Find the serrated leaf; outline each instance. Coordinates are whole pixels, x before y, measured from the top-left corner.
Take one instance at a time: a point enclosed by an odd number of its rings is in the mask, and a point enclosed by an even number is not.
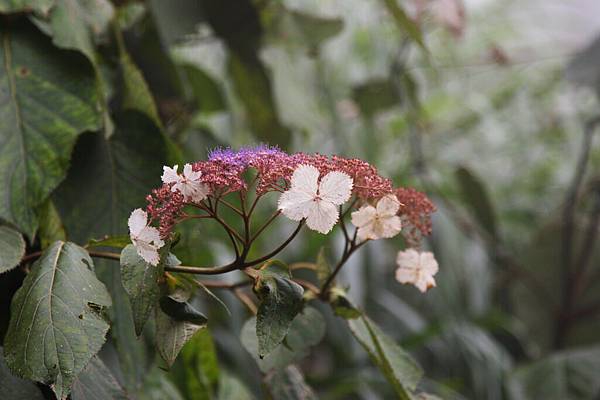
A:
[[[36,12],[41,14],[46,15],[53,5],[56,0],[0,0],[0,13],[32,12]]]
[[[414,391],[422,375],[422,370],[409,354],[405,352],[402,348],[383,332],[370,320],[367,317],[363,316],[348,321],[351,332],[356,339],[365,349],[373,361],[381,370],[384,374],[387,380],[394,386],[397,394],[403,398],[409,398],[404,394],[408,391]]]
[[[265,383],[268,387],[272,400],[316,400],[317,396],[312,389],[306,382],[299,368],[293,365],[292,365],[280,370],[274,370],[264,378]]]
[[[459,167],[455,172],[460,188],[463,199],[470,208],[481,227],[484,229],[493,237],[497,237],[496,217],[494,208],[485,186],[481,180],[465,167]]]
[[[41,242],[42,249],[44,249],[54,242],[60,240],[66,240],[66,233],[58,212],[52,200],[49,197],[43,204],[39,212],[39,230],[38,234]]]
[[[2,273],[10,270],[17,266],[20,262],[25,253],[25,241],[20,233],[12,228],[7,226],[0,226],[0,273]]]
[[[247,351],[252,355],[262,372],[267,372],[275,368],[281,368],[300,360],[307,356],[309,348],[319,343],[322,339],[325,333],[325,320],[319,311],[312,307],[305,307],[303,311],[294,318],[288,332],[284,342],[275,347],[269,354],[261,359],[258,354],[258,340],[256,332],[256,316],[247,320],[243,327],[240,335],[242,343]]]
[[[86,246],[89,248],[98,247],[110,247],[124,249],[127,245],[131,244],[131,240],[129,235],[118,235],[114,236],[106,236],[101,239],[93,239],[89,240]]]
[[[66,399],[73,382],[89,361],[100,349],[105,340],[105,336],[109,326],[101,314],[102,310],[111,305],[111,300],[105,286],[95,277],[92,260],[84,249],[72,243],[59,241],[50,246],[33,265],[22,286],[16,293],[11,304],[11,318],[5,340],[5,355],[7,364],[15,374],[22,377],[50,384],[58,399]]]
[[[120,261],[121,271],[121,278],[123,286],[128,295],[132,309],[135,331],[138,336],[142,334],[143,328],[151,313],[160,295],[160,291],[158,281],[161,275],[162,266],[153,266],[142,259],[133,245],[128,245],[121,253]]]
[[[102,361],[96,355],[89,363],[83,371],[78,376],[73,385],[72,391],[70,396],[71,400],[127,400],[129,397]]]
[[[50,12],[49,19],[49,25],[53,39],[53,43],[60,48],[76,50],[84,54],[94,64],[96,64],[96,56],[95,43],[98,37],[106,32],[114,15],[114,8],[109,0],[55,0],[56,4]]]
[[[44,400],[45,398],[40,389],[36,386],[34,382],[22,379],[19,378],[12,374],[6,365],[3,355],[4,351],[2,347],[0,347],[0,399],[15,400]]]
[[[600,380],[598,380],[598,372],[600,368],[600,347],[595,347],[564,351],[549,356],[543,359],[516,369],[508,378],[508,389],[511,399],[518,400],[534,400],[538,399],[551,400],[581,400],[596,399],[600,389]]]
[[[158,351],[165,362],[170,366],[173,364],[183,346],[202,328],[206,328],[207,318],[201,313],[193,308],[190,304],[178,302],[166,296],[160,299],[159,303],[160,307],[156,307],[156,343]]]
[[[281,266],[275,266],[268,268],[264,268],[259,271],[259,277],[255,285],[254,289],[261,301],[257,313],[256,331],[258,339],[258,353],[260,357],[263,357],[272,351],[277,345],[283,341],[294,318],[302,310],[302,302],[303,288],[289,278],[289,271],[281,271]]]
[[[100,129],[101,117],[97,107],[98,97],[93,68],[81,56],[56,49],[45,36],[26,24],[4,24],[0,29],[0,113],[2,120],[0,127],[0,216],[17,227],[31,239],[38,225],[38,220],[35,211],[65,176],[72,148],[80,132]]]

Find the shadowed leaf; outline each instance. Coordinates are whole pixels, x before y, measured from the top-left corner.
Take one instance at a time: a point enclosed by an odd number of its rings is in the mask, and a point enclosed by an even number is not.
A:
[[[18,265],[25,253],[25,242],[21,234],[15,230],[7,226],[0,226],[0,273],[2,273],[12,269]]]

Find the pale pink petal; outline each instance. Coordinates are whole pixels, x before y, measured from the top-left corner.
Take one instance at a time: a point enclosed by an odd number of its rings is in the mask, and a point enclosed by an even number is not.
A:
[[[137,237],[140,233],[147,225],[147,213],[141,209],[137,209],[133,210],[128,220],[128,225],[131,237]]]
[[[153,243],[156,248],[160,248],[164,245],[164,241],[160,237],[159,231],[155,227],[147,226],[139,233],[137,238],[139,242],[140,241],[147,242],[145,243],[151,244]]]
[[[372,222],[376,215],[376,209],[369,205],[364,205],[358,210],[351,213],[351,221],[353,225],[357,227],[361,227],[367,224]]]
[[[147,244],[148,243],[142,243],[144,242],[136,244],[136,248],[138,255],[147,262],[152,265],[157,266],[160,260],[160,256],[156,248]]]
[[[167,166],[163,166],[163,174],[161,178],[163,183],[176,183],[180,181],[181,177],[177,174],[178,165],[174,165],[173,169]]]
[[[283,215],[295,221],[299,221],[307,217],[309,209],[314,202],[314,197],[307,193],[293,188],[283,193],[280,197],[278,203],[278,209],[282,211]]]
[[[306,222],[308,227],[312,230],[325,234],[331,231],[331,230],[337,221],[339,216],[337,207],[332,203],[325,201],[315,201],[317,202],[312,202],[309,208]]]
[[[319,185],[319,196],[324,200],[332,203],[335,205],[340,205],[349,200],[354,182],[350,176],[342,172],[336,171],[332,171],[323,177]]]
[[[417,275],[416,270],[409,268],[398,268],[396,271],[395,277],[397,281],[403,284],[416,282]]]
[[[396,261],[398,266],[402,268],[417,268],[420,262],[419,252],[411,248],[404,251],[398,252]]]
[[[395,195],[389,194],[380,199],[377,204],[377,212],[380,217],[394,216],[398,211],[400,207],[400,203]]]
[[[422,252],[420,256],[420,262],[422,266],[423,271],[429,275],[433,276],[438,272],[439,268],[438,264],[432,252]]]
[[[198,181],[200,178],[202,174],[200,171],[193,171],[191,164],[185,164],[184,167],[183,174],[185,178],[189,181]]]
[[[191,198],[192,201],[198,203],[205,199],[208,195],[210,191],[209,186],[202,183],[196,182],[195,185],[195,190]]]
[[[291,180],[291,188],[296,191],[300,191],[304,192],[312,197],[316,196],[318,188],[318,182],[319,172],[317,168],[313,166],[307,165],[301,165],[294,170]]]
[[[358,228],[357,235],[358,238],[362,241],[369,239],[373,240],[378,238],[374,230],[374,224],[375,223],[372,222],[365,224]]]
[[[391,216],[393,217],[388,217],[380,219],[378,236],[381,238],[391,238],[395,236],[400,233],[402,226],[400,217],[396,216]]]

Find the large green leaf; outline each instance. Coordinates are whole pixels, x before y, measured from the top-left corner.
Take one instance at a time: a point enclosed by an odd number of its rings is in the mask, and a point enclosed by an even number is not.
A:
[[[15,230],[7,226],[0,226],[0,273],[10,270],[19,264],[25,252],[25,242],[21,234]]]
[[[101,360],[97,357],[93,357],[84,370],[78,376],[73,385],[71,396],[71,400],[125,400],[129,399],[123,388],[119,384],[111,373]]]
[[[67,179],[60,186],[53,197],[70,238],[84,244],[93,238],[128,234],[127,220],[132,210],[144,205],[146,196],[153,187],[159,186],[162,166],[167,162],[163,136],[149,118],[137,112],[130,111],[115,116],[115,133],[107,140],[102,133],[85,134],[77,144]],[[111,335],[116,344],[124,377],[124,383],[128,390],[133,391],[142,383],[148,359],[144,342],[136,338],[128,297],[122,286],[119,268],[115,262],[98,260],[98,277],[107,285],[115,304],[108,312],[112,323]]]
[[[128,295],[132,309],[135,330],[137,335],[141,335],[143,328],[151,313],[160,295],[158,281],[161,275],[162,266],[154,266],[146,262],[138,255],[137,251],[133,245],[128,245],[121,253],[120,263],[121,267],[121,278],[123,286]]]
[[[394,387],[396,392],[400,398],[409,398],[410,392],[414,391],[422,375],[422,370],[416,363],[411,356],[407,353],[392,339],[378,328],[373,322],[366,317],[362,316],[348,321],[352,333],[357,340],[365,349],[373,361],[384,374],[388,380]]]
[[[206,327],[207,319],[203,314],[193,308],[190,304],[178,302],[168,297],[162,297],[159,303],[161,306],[156,308],[156,343],[158,351],[161,356],[170,367],[173,364],[183,346],[201,329]]]
[[[33,11],[46,15],[53,5],[56,0],[0,0],[0,13],[30,12]]]
[[[510,375],[508,382],[508,388],[512,400],[535,400],[539,399],[550,400],[588,400],[597,399],[600,392],[600,382],[599,378],[600,364],[600,347],[590,347],[558,353],[536,362],[519,368]]]
[[[316,345],[321,341],[325,333],[325,322],[323,317],[319,311],[312,307],[305,307],[303,311],[294,318],[288,332],[284,342],[279,344],[267,355],[260,359],[258,353],[258,339],[256,333],[256,320],[255,316],[246,321],[240,334],[242,343],[247,351],[250,353],[258,364],[260,369],[265,373],[273,369],[280,369],[294,362],[299,361],[308,355],[309,348]]]
[[[55,0],[56,4],[52,9],[49,16],[49,24],[54,44],[60,48],[76,50],[86,55],[92,63],[96,64],[96,56],[95,43],[98,37],[106,32],[113,17],[114,13],[114,8],[109,0]]]
[[[13,375],[6,365],[3,354],[3,350],[0,346],[0,398],[10,400],[44,400],[45,398],[40,389],[36,386],[34,382],[22,379],[19,378]]]
[[[353,87],[352,92],[352,96],[364,114],[369,117],[373,116],[378,112],[400,104],[400,98],[393,82],[389,79],[375,78]]]
[[[285,368],[273,371],[265,377],[264,381],[268,388],[272,399],[275,400],[316,400],[317,396],[309,385],[305,382],[304,377],[298,367],[292,365]]]
[[[39,212],[39,230],[38,234],[41,242],[42,249],[46,248],[54,242],[60,240],[66,240],[66,233],[58,212],[52,200],[49,198],[42,205]]]
[[[0,30],[0,121],[0,217],[14,224],[31,238],[36,230],[38,222],[34,211],[60,182],[66,173],[71,151],[78,135],[83,131],[99,129],[101,122],[101,115],[97,106],[97,95],[93,69],[82,56],[56,49],[45,36],[26,25],[3,24]]]
[[[283,341],[294,318],[302,310],[302,302],[303,288],[292,280],[289,272],[283,271],[276,265],[269,265],[259,270],[259,277],[255,286],[255,290],[261,301],[257,313],[256,332],[258,339],[258,356],[263,357],[269,353],[279,344]]]
[[[7,364],[13,372],[22,377],[50,384],[59,399],[66,398],[75,379],[91,359],[100,349],[105,340],[105,335],[109,327],[102,315],[102,310],[112,303],[105,287],[95,276],[91,259],[86,251],[73,243],[58,241],[46,250],[32,267],[22,286],[14,296],[11,306],[11,319],[5,341],[5,355]]]

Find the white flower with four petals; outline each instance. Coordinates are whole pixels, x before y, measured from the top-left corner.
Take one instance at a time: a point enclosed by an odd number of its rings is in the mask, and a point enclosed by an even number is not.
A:
[[[324,234],[329,233],[338,220],[339,216],[338,207],[349,200],[352,191],[353,181],[351,177],[343,172],[335,171],[329,172],[319,180],[320,171],[315,167],[308,165],[300,165],[295,170],[291,179],[291,188],[282,194],[279,199],[278,207],[286,217],[298,222],[306,217],[306,223],[309,228]]]
[[[382,238],[390,238],[396,236],[401,230],[402,226],[400,217],[396,215],[400,207],[400,203],[394,194],[390,194],[381,198],[375,207],[368,205],[363,206],[358,210],[351,213],[351,222],[358,228],[357,237],[362,240],[370,239],[374,240]]]
[[[128,220],[129,231],[132,242],[136,248],[138,254],[147,262],[152,265],[157,266],[159,262],[160,258],[158,251],[160,248],[164,246],[164,241],[160,239],[160,235],[158,229],[148,225],[148,214],[140,208],[133,210]]]
[[[422,293],[431,287],[437,286],[434,277],[438,270],[438,264],[434,257],[433,253],[429,252],[419,252],[414,249],[409,249],[404,251],[400,251],[397,256],[398,269],[396,271],[396,278],[401,284],[410,283],[417,287]]]
[[[179,191],[184,196],[184,200],[198,203],[206,198],[209,193],[209,187],[200,181],[202,174],[200,171],[193,171],[191,164],[185,164],[182,175],[177,173],[178,165],[176,165],[172,168],[164,165],[162,179],[163,183],[173,183],[171,190],[172,192]]]

